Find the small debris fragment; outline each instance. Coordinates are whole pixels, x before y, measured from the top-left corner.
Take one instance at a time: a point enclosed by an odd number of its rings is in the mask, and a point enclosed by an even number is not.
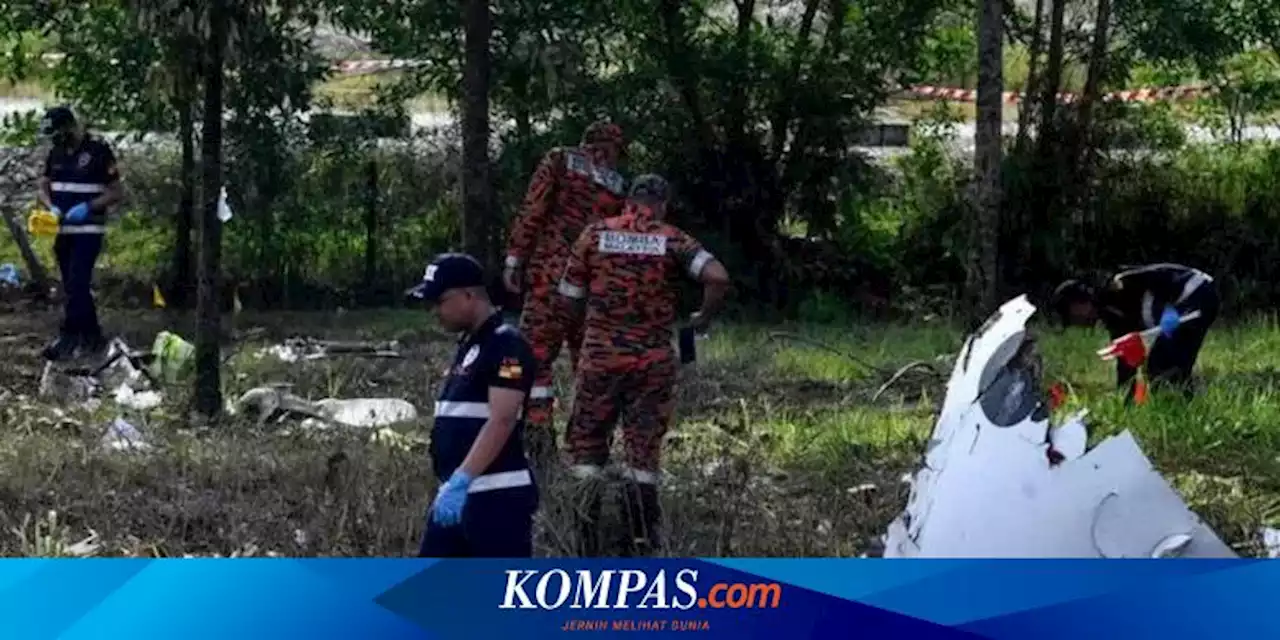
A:
[[[140,431],[122,418],[116,418],[109,426],[102,439],[102,446],[118,451],[142,451],[149,450],[151,446]]]
[[[1267,557],[1273,559],[1280,558],[1280,529],[1269,527],[1262,527],[1260,530],[1264,548],[1266,551]]]
[[[15,287],[20,285],[20,280],[16,266],[10,263],[0,264],[0,283]]]

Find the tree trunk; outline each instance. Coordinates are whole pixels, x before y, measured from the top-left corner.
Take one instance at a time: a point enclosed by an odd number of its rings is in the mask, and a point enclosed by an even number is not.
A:
[[[1093,108],[1100,96],[1101,88],[1107,65],[1109,34],[1109,25],[1111,17],[1111,0],[1098,0],[1094,35],[1090,55],[1086,82],[1080,106],[1080,118],[1079,122],[1080,134],[1078,139],[1079,145],[1076,157],[1083,160],[1082,154],[1089,145],[1089,141],[1092,137],[1091,132]]]
[[[1079,202],[1088,203],[1090,199],[1096,146],[1099,141],[1093,132],[1094,108],[1099,99],[1108,64],[1109,28],[1111,17],[1111,0],[1098,0],[1095,22],[1095,31],[1090,54],[1086,82],[1079,107],[1079,119],[1071,155],[1073,159],[1072,194]],[[1067,246],[1072,248],[1073,264],[1092,263],[1092,244],[1086,241],[1092,234],[1091,229],[1093,220],[1087,213],[1091,209],[1087,206],[1075,207],[1073,230],[1076,235],[1067,239]]]
[[[372,293],[377,283],[377,267],[378,247],[377,243],[378,221],[378,172],[376,160],[370,159],[367,164],[366,193],[366,211],[365,220],[366,234],[365,243],[364,290],[367,297],[366,303],[373,300]]]
[[[489,115],[490,54],[491,18],[488,0],[466,0],[465,17],[465,61],[463,73],[464,96],[462,105],[463,164],[463,248],[491,269],[496,259],[494,244],[489,234],[492,206],[488,147],[490,130]]]
[[[512,88],[515,103],[512,107],[516,130],[517,145],[522,175],[532,173],[535,169],[538,158],[534,151],[533,142],[532,115],[530,106],[529,83],[527,78],[518,78],[513,81]]]
[[[668,73],[689,114],[696,136],[687,142],[693,150],[693,157],[697,157],[716,148],[716,136],[711,121],[706,118],[698,90],[698,80],[694,66],[688,63],[692,56],[681,10],[682,3],[678,0],[661,0],[658,8],[662,29],[662,35],[655,44],[656,49],[663,52]]]
[[[731,148],[744,146],[747,135],[747,88],[751,82],[752,73],[751,68],[750,45],[751,29],[754,23],[755,0],[735,0],[735,6],[738,14],[735,38],[735,49],[734,60],[737,67],[735,70],[738,80],[731,89],[728,98],[726,122],[726,138]]]
[[[803,63],[810,43],[812,29],[819,5],[820,0],[806,0],[805,7],[796,41],[792,48],[790,64],[787,74],[782,80],[777,104],[774,111],[770,128],[770,159],[777,163],[781,163],[789,134],[793,107],[794,102],[797,98],[795,90],[799,80]]]
[[[202,143],[203,184],[202,193],[204,202],[199,245],[200,262],[197,309],[198,324],[195,345],[195,411],[210,420],[220,415],[222,408],[220,369],[220,308],[219,299],[221,244],[221,222],[218,218],[218,205],[222,184],[222,114],[224,58],[228,30],[225,0],[211,0],[209,7],[209,29]]]
[[[1034,98],[1039,82],[1039,61],[1042,51],[1043,39],[1042,35],[1043,26],[1044,0],[1036,0],[1031,39],[1029,46],[1029,55],[1028,74],[1021,98],[1018,102],[1019,106],[1016,147],[1019,151],[1023,151],[1027,148],[1028,138],[1028,131],[1031,115],[1034,110]]]
[[[1064,25],[1066,0],[1053,0],[1053,5],[1048,59],[1044,81],[1041,87],[1042,92],[1040,112],[1041,122],[1038,133],[1040,153],[1041,157],[1046,159],[1050,156],[1055,139],[1056,125],[1056,107],[1057,93],[1060,91],[1064,64]]]
[[[1003,92],[1002,59],[1002,0],[983,0],[978,19],[979,55],[979,78],[977,92],[977,124],[975,134],[975,164],[978,182],[976,214],[972,265],[969,272],[968,288],[976,306],[976,317],[985,317],[994,311],[999,303],[998,248],[1002,188],[1001,179]]]
[[[194,112],[196,95],[194,78],[183,78],[178,101],[179,133],[182,150],[181,169],[181,191],[175,227],[173,262],[173,285],[168,303],[173,309],[186,310],[190,308],[191,292],[194,288],[192,238],[195,215],[196,168]]]
[[[2,202],[4,198],[0,197],[0,207],[3,207],[3,216],[12,237],[17,246],[30,275],[30,290],[34,291],[38,299],[45,299],[49,296],[50,286],[48,273],[33,249],[24,227],[19,221],[19,217],[14,207]]]

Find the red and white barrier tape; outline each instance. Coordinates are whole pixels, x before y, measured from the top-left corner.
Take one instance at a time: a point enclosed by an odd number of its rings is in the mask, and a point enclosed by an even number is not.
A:
[[[1213,94],[1218,90],[1214,87],[1198,86],[1172,86],[1110,92],[1102,95],[1102,101],[1143,102],[1150,102],[1188,100],[1198,99]],[[905,96],[926,99],[950,100],[976,102],[977,90],[928,86],[908,87],[903,93]],[[1002,96],[1003,102],[1011,104],[1021,102],[1026,93],[1018,92],[1004,92]],[[1058,93],[1058,100],[1068,104],[1078,100],[1081,95],[1073,93]]]
[[[1216,87],[1200,86],[1171,86],[1109,92],[1102,96],[1102,101],[1147,102],[1194,100],[1216,93]],[[428,61],[405,59],[338,60],[331,64],[331,70],[338,74],[349,75],[375,73],[413,68],[426,65]],[[905,89],[901,95],[922,99],[953,100],[967,102],[976,102],[977,90],[919,85]],[[1002,97],[1004,103],[1013,104],[1023,101],[1025,93],[1020,92],[1003,92]],[[1080,95],[1072,93],[1058,93],[1059,102],[1070,104],[1078,100]],[[43,60],[52,63],[61,60],[65,55],[56,53],[42,55]]]
[[[411,68],[425,65],[427,61],[403,59],[390,59],[386,60],[347,60],[334,62],[331,67],[336,73],[347,74],[353,74],[372,73]]]

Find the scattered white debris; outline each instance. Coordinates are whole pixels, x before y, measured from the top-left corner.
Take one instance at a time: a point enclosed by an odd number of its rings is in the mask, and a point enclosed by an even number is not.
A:
[[[405,400],[393,398],[362,398],[360,399],[324,399],[314,403],[322,415],[335,422],[349,426],[360,427],[382,427],[415,420],[419,417],[416,407]]]
[[[40,378],[37,395],[43,399],[56,401],[63,404],[84,404],[96,395],[100,387],[96,379],[90,376],[63,370],[55,366],[53,362],[46,362]]]
[[[290,363],[298,361],[301,357],[297,350],[289,345],[275,345],[258,351],[255,355],[256,358],[261,359],[269,355],[275,356],[279,360],[283,362]]]
[[[339,356],[355,356],[389,358],[401,358],[399,343],[394,341],[385,343],[349,343],[313,340],[304,338],[291,338],[282,343],[258,350],[254,357],[260,360],[271,355],[283,362],[292,363],[302,360],[316,360]]]
[[[1273,559],[1280,558],[1280,529],[1269,527],[1261,527],[1260,532],[1262,537],[1263,545],[1267,553],[1267,557]]]
[[[91,530],[89,536],[81,540],[70,545],[63,550],[65,555],[76,557],[87,557],[96,555],[102,545],[98,541],[99,537],[96,531]]]
[[[162,397],[158,392],[149,390],[136,393],[130,386],[122,384],[114,391],[114,399],[117,404],[134,410],[146,411],[158,407],[162,402]]]
[[[885,557],[1071,558],[1234,557],[1234,553],[1186,507],[1181,498],[1151,466],[1128,431],[1107,439],[1086,452],[1087,431],[1080,413],[1050,431],[1047,399],[1041,386],[1040,362],[1024,326],[1036,309],[1022,296],[1007,303],[968,341],[956,361],[943,406],[921,468],[912,479],[907,509],[890,525],[885,542]],[[1051,461],[1050,451],[1061,454],[1057,465]]]
[[[118,451],[142,451],[149,450],[151,446],[140,431],[133,425],[121,418],[116,418],[109,426],[102,439],[102,446]]]
[[[12,286],[18,286],[20,283],[19,275],[16,266],[11,263],[6,263],[0,266],[0,283],[6,284]]]
[[[237,411],[251,409],[255,411],[260,425],[273,418],[282,419],[292,416],[305,418],[300,425],[304,428],[326,428],[332,424],[354,427],[377,428],[416,420],[419,413],[413,404],[401,399],[393,398],[327,399],[313,402],[292,395],[278,388],[260,387],[251,390],[242,395],[237,404]]]

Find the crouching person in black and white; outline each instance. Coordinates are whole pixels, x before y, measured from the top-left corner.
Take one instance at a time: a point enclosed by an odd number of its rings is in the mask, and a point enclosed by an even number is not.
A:
[[[1105,286],[1096,288],[1077,280],[1070,280],[1060,285],[1054,293],[1054,305],[1066,324],[1090,326],[1099,321],[1105,326],[1113,340],[1130,333],[1160,327],[1161,334],[1152,345],[1146,361],[1146,370],[1153,389],[1171,383],[1182,388],[1189,395],[1193,392],[1191,376],[1208,331],[1219,313],[1220,296],[1213,278],[1198,269],[1171,263],[1160,263],[1129,269],[1115,274]],[[1117,359],[1119,387],[1127,389],[1127,398],[1132,400],[1137,369]],[[1198,311],[1200,316],[1183,322],[1179,319]]]
[[[516,327],[506,324],[489,299],[482,265],[466,254],[443,254],[427,268],[422,284],[410,290],[410,295],[434,305],[441,327],[464,334],[436,402],[430,448],[434,471],[442,484],[427,514],[427,522],[419,553],[421,557],[532,557],[532,518],[538,506],[538,493],[523,447],[523,413],[538,368],[531,349]]]

